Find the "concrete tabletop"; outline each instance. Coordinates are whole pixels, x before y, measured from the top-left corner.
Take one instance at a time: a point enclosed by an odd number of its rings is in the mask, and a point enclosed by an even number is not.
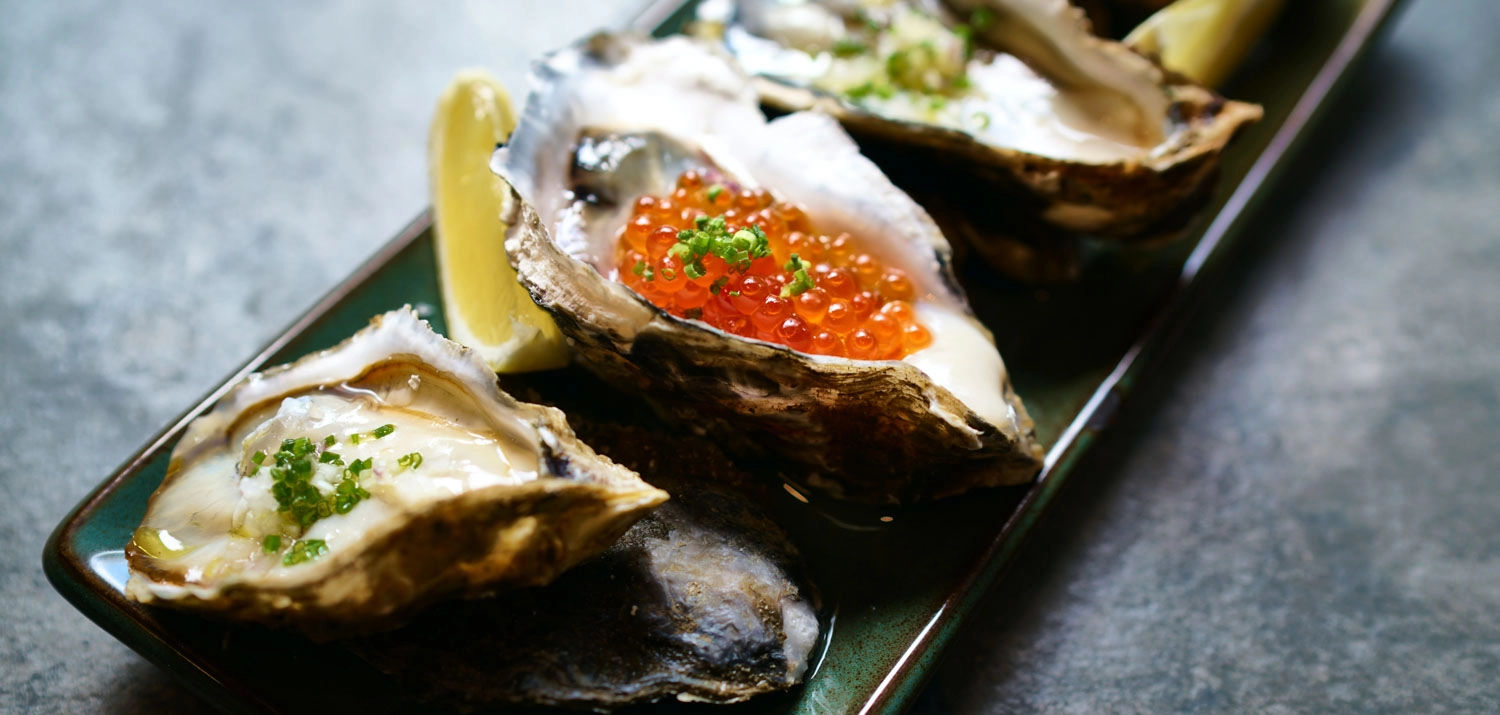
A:
[[[954,645],[917,708],[922,713],[1010,711],[1500,711],[1500,257],[1500,50],[1493,41],[1500,5],[1488,0],[1413,0],[1386,40],[1372,52],[1307,153],[1250,228],[1260,238],[1189,323],[1173,350],[1094,449],[1010,571]],[[0,603],[0,712],[179,712],[208,707],[75,611],[47,585],[38,560],[47,533],[82,496],[165,423],[223,378],[377,248],[426,203],[425,136],[435,98],[457,67],[483,65],[520,88],[528,58],[594,27],[621,25],[638,2],[370,3],[334,0],[316,3],[0,3],[0,395]]]

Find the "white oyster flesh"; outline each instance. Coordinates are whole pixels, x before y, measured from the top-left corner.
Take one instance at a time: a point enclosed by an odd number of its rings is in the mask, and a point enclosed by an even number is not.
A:
[[[481,592],[499,586],[545,583],[563,569],[608,545],[634,521],[666,496],[579,443],[556,410],[517,402],[499,390],[494,375],[475,354],[437,335],[407,309],[384,314],[343,344],[288,365],[252,375],[225,395],[213,409],[190,423],[128,549],[131,571],[126,594],[139,601],[163,603],[331,633],[385,624],[419,604],[448,593]],[[289,468],[276,455],[296,440],[305,440],[308,519],[300,521],[280,488]]]
[[[799,203],[818,230],[829,234],[846,231],[860,238],[867,251],[908,273],[917,288],[916,308],[934,337],[931,346],[903,358],[990,423],[1015,439],[1029,429],[1005,398],[1006,368],[986,329],[975,320],[948,272],[949,247],[927,212],[893,184],[862,153],[836,120],[816,112],[797,112],[768,122],[760,111],[753,89],[732,62],[685,37],[638,45],[616,66],[589,66],[586,54],[560,53],[538,68],[541,90],[530,97],[514,142],[497,152],[493,167],[535,208],[557,244],[572,257],[593,267],[601,276],[614,277],[614,252],[632,200],[641,194],[668,194],[680,169],[710,165],[745,186],[765,188],[781,199]],[[661,162],[668,170],[630,172],[630,188],[603,208],[573,184],[579,137],[604,134],[628,137],[663,135],[693,155]],[[642,307],[616,328],[632,333],[654,317],[641,298]],[[836,357],[806,355],[808,360],[850,362]],[[613,292],[636,297],[629,288],[615,283]],[[962,416],[939,415],[961,426]]]
[[[701,16],[724,24],[724,40],[747,71],[838,95],[858,94],[857,104],[878,115],[961,130],[988,144],[1042,156],[1091,163],[1107,163],[1145,157],[1183,127],[1171,118],[1161,71],[1147,59],[1093,39],[1067,0],[952,1],[944,5],[868,0],[861,2],[818,0],[743,0],[707,3]],[[959,24],[978,39],[1026,53],[1027,61],[1005,52],[979,51],[968,57]],[[889,83],[891,58],[898,56],[929,78]],[[989,14],[983,29],[970,25],[975,11]],[[963,86],[953,87],[951,81],[963,75]]]

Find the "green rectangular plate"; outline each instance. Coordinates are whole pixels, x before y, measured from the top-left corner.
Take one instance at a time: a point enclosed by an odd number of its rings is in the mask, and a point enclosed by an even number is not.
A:
[[[804,688],[739,708],[759,712],[878,712],[899,710],[913,700],[946,642],[999,574],[1098,431],[1106,425],[1133,383],[1163,347],[1198,286],[1211,279],[1236,243],[1255,239],[1239,230],[1355,62],[1392,15],[1398,0],[1327,0],[1292,3],[1228,94],[1264,105],[1267,114],[1225,153],[1220,192],[1195,236],[1155,252],[1096,256],[1078,285],[1038,290],[1013,285],[971,265],[964,277],[977,311],[997,335],[1002,353],[1049,449],[1043,474],[1032,485],[984,492],[901,511],[806,506],[789,501],[778,513],[807,558],[810,576],[823,595],[824,652]],[[444,330],[427,213],[423,213],[378,253],[213,392],[160,433],[78,505],[59,525],[44,548],[44,569],[58,591],[105,630],[170,672],[211,703],[232,711],[336,709],[386,713],[412,707],[387,679],[339,645],[314,645],[297,636],[141,607],[122,596],[126,568],[122,550],[165,472],[169,454],[185,424],[249,372],[334,344],[364,325],[370,316],[408,303],[419,307],[439,331]],[[675,0],[651,6],[635,26],[663,34],[680,26],[692,8]],[[314,687],[283,677],[301,662],[317,667],[319,684],[338,683],[338,688]]]

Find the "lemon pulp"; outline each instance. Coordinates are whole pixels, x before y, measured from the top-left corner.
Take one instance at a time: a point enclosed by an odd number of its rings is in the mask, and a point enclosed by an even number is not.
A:
[[[1131,32],[1124,42],[1133,48],[1158,57],[1164,66],[1207,86],[1218,86],[1228,77],[1268,26],[1282,4],[1282,0],[1178,0],[1152,15]]]
[[[561,367],[570,360],[570,349],[549,315],[533,303],[507,259],[503,245],[506,227],[500,219],[510,188],[489,169],[489,159],[496,145],[508,137],[516,122],[507,92],[497,80],[483,70],[466,70],[456,75],[440,99],[430,132],[429,155],[436,252],[444,309],[451,338],[477,351],[496,372],[520,372]]]

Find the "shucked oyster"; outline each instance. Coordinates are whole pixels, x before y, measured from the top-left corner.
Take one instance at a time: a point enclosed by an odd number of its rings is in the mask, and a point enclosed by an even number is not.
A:
[[[604,709],[674,697],[680,700],[731,703],[794,686],[810,670],[819,627],[807,587],[800,582],[796,551],[783,532],[746,499],[721,485],[745,479],[718,451],[696,439],[667,437],[635,428],[588,424],[579,428],[593,444],[672,492],[672,500],[641,519],[614,545],[545,586],[430,609],[405,628],[351,643],[362,658],[401,681],[423,705],[437,702],[482,709],[534,704]]]
[[[125,592],[135,600],[223,614],[227,617],[296,626],[318,637],[389,625],[415,607],[443,595],[484,593],[503,586],[538,585],[615,541],[632,523],[668,496],[580,443],[556,409],[517,402],[499,390],[494,375],[476,355],[432,332],[409,308],[384,314],[343,344],[252,376],[227,393],[212,410],[190,423],[127,551],[131,574]]]
[[[994,190],[979,209],[1007,212],[1006,224],[1124,239],[1153,239],[1173,236],[1208,196],[1221,150],[1238,130],[1261,116],[1259,107],[1229,100],[1168,72],[1120,44],[1093,36],[1081,11],[1064,0],[946,0],[942,3],[892,0],[741,0],[705,3],[705,27],[722,29],[724,42],[746,70],[762,78],[758,84],[764,102],[784,110],[817,109],[838,117],[853,133],[940,159],[971,172]],[[1001,262],[1000,248],[979,242],[975,247]]]
[[[767,123],[746,77],[723,55],[684,37],[651,42],[604,35],[547,57],[535,70],[533,91],[510,145],[496,153],[494,166],[522,198],[507,206],[507,250],[522,282],[585,356],[585,364],[618,384],[634,386],[668,416],[741,452],[770,452],[811,467],[810,485],[849,499],[892,502],[934,498],[974,487],[1025,482],[1040,467],[1041,449],[988,332],[973,318],[949,270],[949,246],[928,215],[866,160],[836,122],[821,114],[798,113]],[[865,264],[887,268],[879,286],[853,282]],[[848,245],[858,245],[865,262],[848,254]],[[814,226],[824,234],[816,246],[810,237]],[[840,255],[852,268],[830,267]],[[869,292],[863,317],[856,305]],[[637,227],[651,232],[643,246]]]

